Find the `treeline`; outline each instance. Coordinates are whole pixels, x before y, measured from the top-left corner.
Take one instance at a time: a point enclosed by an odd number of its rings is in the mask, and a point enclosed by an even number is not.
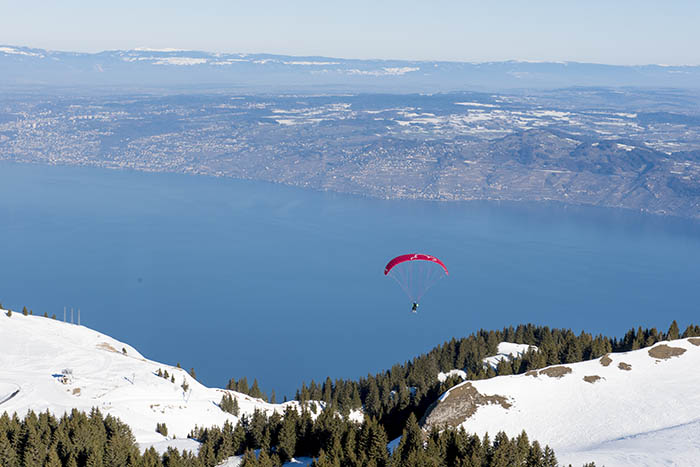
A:
[[[173,449],[161,457],[152,447],[141,454],[129,427],[112,416],[103,417],[98,409],[93,409],[88,415],[74,409],[71,413],[58,418],[48,413],[41,413],[37,415],[31,411],[21,420],[15,415],[9,417],[6,412],[0,418],[0,464],[4,467],[103,467],[122,466],[129,467],[196,466],[204,467],[195,456],[187,452],[181,454]]]
[[[239,380],[234,379],[230,379],[226,386],[227,389],[243,393],[255,398],[259,398],[267,402],[276,403],[276,395],[274,390],[271,391],[269,398],[260,388],[257,379],[254,379],[253,383],[249,388],[248,382],[246,377],[244,377]],[[286,402],[286,396],[284,401]]]
[[[30,411],[21,421],[15,414],[11,417],[6,413],[0,416],[0,464],[4,467],[212,467],[232,455],[243,455],[243,466],[276,467],[296,456],[313,457],[315,467],[358,466],[388,467],[397,466],[460,466],[499,467],[513,466],[530,467],[553,467],[557,465],[555,454],[549,447],[541,448],[537,441],[530,443],[525,432],[512,440],[500,432],[491,443],[487,434],[483,438],[458,430],[434,431],[425,437],[414,416],[409,418],[401,441],[392,454],[387,448],[388,439],[382,427],[375,420],[367,419],[361,424],[350,422],[329,412],[323,412],[314,420],[306,410],[300,414],[290,407],[284,415],[274,414],[269,417],[258,411],[249,418],[244,416],[236,427],[227,422],[222,428],[195,429],[191,436],[199,439],[202,443],[198,454],[170,449],[161,456],[151,447],[141,454],[128,426],[112,416],[103,417],[97,408],[87,414],[75,410],[59,418],[47,413],[36,414]],[[168,432],[164,424],[158,424],[161,431]]]
[[[610,352],[627,351],[652,345],[658,341],[683,337],[700,336],[700,326],[690,325],[682,334],[674,320],[667,333],[656,329],[630,329],[622,339],[613,338],[581,332],[577,335],[569,329],[557,329],[529,324],[505,328],[500,331],[481,330],[465,338],[453,339],[410,361],[395,365],[389,370],[354,381],[338,379],[333,382],[329,377],[322,383],[303,384],[294,397],[301,402],[317,400],[326,402],[330,408],[345,416],[353,410],[362,408],[366,415],[376,419],[392,439],[399,435],[411,413],[420,420],[428,407],[445,391],[462,380],[455,376],[442,383],[437,380],[438,373],[456,369],[463,369],[471,381],[501,375],[517,374],[551,365],[573,363],[600,357]],[[507,361],[501,361],[495,369],[483,364],[483,359],[496,354],[498,344],[503,341],[536,346],[539,350],[527,352],[520,357]]]
[[[244,415],[235,427],[227,422],[222,428],[194,429],[190,436],[202,442],[198,456],[205,465],[213,465],[233,455],[243,455],[243,467],[270,467],[282,465],[293,457],[310,457],[314,459],[313,465],[319,467],[359,467],[363,466],[380,467],[404,466],[429,467],[433,466],[508,467],[553,467],[558,464],[553,450],[546,446],[542,448],[537,441],[530,442],[525,432],[513,439],[502,433],[497,434],[492,442],[487,434],[483,438],[460,430],[449,429],[442,431],[435,429],[428,435],[424,435],[414,415],[409,416],[400,442],[392,454],[387,448],[388,437],[381,425],[374,419],[366,418],[362,424],[352,422],[328,411],[324,411],[314,420],[308,410],[297,411],[290,407],[284,413],[268,416],[257,410],[250,418]]]

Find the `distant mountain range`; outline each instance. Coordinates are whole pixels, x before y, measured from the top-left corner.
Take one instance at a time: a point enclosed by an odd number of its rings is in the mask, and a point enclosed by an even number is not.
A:
[[[259,54],[216,53],[168,49],[160,50],[146,49],[105,51],[97,53],[64,52],[0,44],[0,86],[84,86],[145,88],[149,87],[218,88],[249,90],[293,91],[298,90],[372,92],[438,92],[471,89],[487,90],[529,88],[555,88],[581,86],[700,88],[700,66],[675,66],[655,65],[625,66],[569,62],[531,62],[515,61],[472,63],[464,62],[389,60],[368,60]]]

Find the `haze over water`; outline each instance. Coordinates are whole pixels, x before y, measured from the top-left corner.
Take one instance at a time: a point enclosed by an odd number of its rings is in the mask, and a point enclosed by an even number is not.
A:
[[[357,377],[379,371],[424,352],[450,338],[465,336],[480,328],[491,329],[528,322],[620,336],[632,325],[655,326],[665,330],[674,318],[682,325],[700,322],[700,225],[696,222],[613,210],[540,205],[390,201],[318,192],[264,183],[193,176],[10,164],[0,162],[0,303],[15,309],[28,308],[62,318],[64,306],[81,308],[83,324],[132,344],[148,358],[195,369],[198,379],[210,386],[223,386],[230,377],[257,377],[263,390],[291,396],[302,381]],[[422,251],[443,258],[451,274],[426,295],[416,316],[410,313],[410,303],[395,282],[383,276],[384,264],[396,254]]]

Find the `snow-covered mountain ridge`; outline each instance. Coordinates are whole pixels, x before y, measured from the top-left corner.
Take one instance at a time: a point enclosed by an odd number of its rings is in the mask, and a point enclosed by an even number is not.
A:
[[[700,454],[700,391],[700,338],[690,338],[657,343],[651,347],[623,353],[609,354],[598,359],[566,365],[558,365],[517,375],[497,377],[485,380],[464,382],[446,391],[424,419],[424,427],[449,425],[463,427],[469,432],[494,434],[501,430],[512,436],[525,430],[530,438],[551,446],[562,464],[580,465],[592,461],[605,466],[697,465]]]
[[[57,51],[0,44],[0,85],[117,86],[233,86],[287,90],[308,87],[352,91],[427,92],[480,88],[497,89],[533,87],[540,88],[575,86],[655,86],[699,89],[700,66],[672,66],[656,65],[622,66],[590,63],[505,61],[479,63],[438,61],[351,59],[310,56],[304,57],[269,54],[217,53],[202,51],[167,49],[112,50],[93,53]]]
[[[221,410],[218,405],[224,393],[229,393],[237,400],[240,410],[239,415],[250,414],[255,410],[283,412],[287,405],[298,406],[296,401],[279,404],[270,404],[237,392],[205,387],[182,369],[146,359],[138,351],[127,344],[85,327],[37,316],[25,316],[14,311],[10,317],[3,309],[0,313],[0,413],[7,411],[22,416],[29,410],[37,412],[48,411],[59,416],[76,408],[87,412],[95,406],[104,413],[118,417],[130,426],[137,442],[142,445],[173,445],[180,448],[197,449],[194,441],[183,441],[195,425],[204,426],[221,426],[227,421],[236,424],[239,418]],[[157,423],[166,423],[169,435],[167,439],[155,431]],[[159,369],[171,375],[175,382],[157,375]]]

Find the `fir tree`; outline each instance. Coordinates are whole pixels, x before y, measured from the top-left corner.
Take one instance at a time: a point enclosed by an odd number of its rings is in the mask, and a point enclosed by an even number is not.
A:
[[[392,457],[400,463],[397,465],[402,465],[408,462],[409,458],[416,455],[418,452],[423,450],[423,445],[422,432],[417,422],[415,415],[411,413],[408,418],[402,436],[401,440]]]
[[[165,423],[157,423],[155,431],[161,434],[162,436],[167,437],[168,433],[168,431],[167,427]]]
[[[161,461],[155,449],[152,446],[146,450],[143,455],[141,459],[141,467],[161,467]]]
[[[44,467],[62,467],[62,465],[59,457],[55,449],[54,449],[49,450],[49,451],[44,464]],[[109,464],[112,465],[120,465],[118,464]]]
[[[251,387],[249,391],[249,395],[252,397],[257,398],[262,398],[262,393],[258,385],[257,379],[254,379],[253,385]]]
[[[290,408],[286,410],[282,423],[279,435],[278,453],[282,462],[287,462],[293,458],[295,454],[297,440],[296,431],[296,410],[290,407]],[[293,411],[295,415],[291,415]]]
[[[672,324],[671,324],[667,333],[667,340],[672,340],[679,339],[680,337],[679,328],[677,323],[676,320],[673,320]]]
[[[254,451],[250,449],[247,449],[244,454],[241,465],[241,467],[257,467],[259,466],[257,457],[256,456]]]
[[[545,449],[543,454],[543,458],[542,467],[557,467],[558,463],[554,452],[549,446],[545,446]]]
[[[268,453],[266,449],[261,449],[261,450],[258,457],[258,464],[256,464],[260,467],[277,467],[273,462]]]
[[[6,434],[3,430],[0,430],[0,463],[5,467],[19,467],[19,463],[17,458],[17,454],[15,450],[11,444]]]

